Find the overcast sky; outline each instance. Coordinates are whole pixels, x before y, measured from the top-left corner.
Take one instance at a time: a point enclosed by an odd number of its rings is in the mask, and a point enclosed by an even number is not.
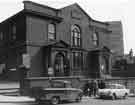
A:
[[[134,53],[135,51],[135,33],[134,29],[135,21],[135,12],[134,14],[135,8],[135,4],[134,0],[30,0],[41,4],[44,4],[53,7],[58,8],[66,6],[76,2],[77,3],[89,14],[89,16],[96,20],[103,21],[116,21],[121,20],[123,25],[124,47],[125,53],[128,53],[131,48],[133,48]],[[4,20],[10,16],[11,16],[17,12],[23,9],[23,5],[22,1],[24,0],[0,0],[0,22]]]

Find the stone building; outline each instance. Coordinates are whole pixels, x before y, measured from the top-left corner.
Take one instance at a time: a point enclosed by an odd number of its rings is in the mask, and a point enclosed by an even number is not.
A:
[[[92,78],[98,78],[108,76],[111,74],[111,64],[112,50],[119,50],[119,54],[123,54],[123,44],[122,35],[118,35],[121,37],[116,37],[118,40],[112,40],[112,34],[116,36],[120,33],[115,35],[115,30],[113,30],[114,25],[110,25],[110,23],[113,24],[113,22],[101,22],[93,19],[76,3],[63,8],[57,9],[29,1],[24,1],[24,9],[11,17],[0,23],[0,61],[1,65],[5,64],[5,68],[4,73],[9,76],[14,75],[19,72],[18,67],[22,64],[26,64],[30,67],[27,73],[27,77],[49,76],[50,74],[53,76],[82,76]],[[117,45],[113,46],[114,42]],[[9,71],[14,72],[10,74]]]

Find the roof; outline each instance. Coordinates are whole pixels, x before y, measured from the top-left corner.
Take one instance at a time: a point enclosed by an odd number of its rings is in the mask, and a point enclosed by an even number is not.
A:
[[[52,9],[50,10],[58,11],[58,9],[53,8],[49,6],[41,4],[34,2],[25,0],[25,1],[22,2],[25,3],[30,3],[35,5],[38,6],[45,8]]]
[[[10,17],[0,23],[0,25],[1,25],[7,22],[11,21],[16,18],[16,17],[21,16],[25,14],[31,14],[29,15],[39,16],[45,18],[56,20],[57,22],[61,22],[62,18],[57,16],[54,16],[43,13],[35,11],[23,9],[24,10],[22,10]]]
[[[26,13],[34,14],[40,16],[48,18],[53,19],[57,21],[61,21],[62,19],[62,18],[57,16],[53,16],[43,13],[35,11],[29,10],[23,10],[25,9],[22,10],[14,15],[10,17],[1,23],[0,24],[5,23],[5,21],[10,20],[21,14],[25,12]],[[65,8],[75,5],[87,16],[90,21],[102,24],[107,25],[108,25],[108,22],[103,22],[95,20],[90,17],[87,12],[85,12],[81,6],[79,4],[75,3],[73,4],[72,4],[68,6],[64,7]],[[50,9],[57,12],[62,9],[64,8],[62,8],[58,9],[54,8],[44,5],[30,1],[23,1],[23,3],[29,3],[33,4],[37,6],[41,6],[41,7]]]
[[[93,19],[87,14],[88,13],[84,11],[81,6],[77,3],[74,3],[68,6],[66,6],[62,8],[60,8],[60,10],[66,8],[73,6],[77,6],[89,19],[89,20]]]

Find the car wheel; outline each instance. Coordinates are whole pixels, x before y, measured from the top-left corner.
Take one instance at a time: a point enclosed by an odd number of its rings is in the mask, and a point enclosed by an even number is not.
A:
[[[112,100],[115,100],[117,97],[115,93],[113,93],[112,96]]]
[[[78,95],[76,99],[76,102],[80,102],[82,100],[82,96],[80,95]]]
[[[57,105],[60,101],[59,97],[52,97],[51,100],[51,104],[53,105]]]
[[[128,95],[126,92],[125,95],[124,94],[123,99],[126,99]]]
[[[41,99],[36,99],[35,102],[37,103],[41,103]]]

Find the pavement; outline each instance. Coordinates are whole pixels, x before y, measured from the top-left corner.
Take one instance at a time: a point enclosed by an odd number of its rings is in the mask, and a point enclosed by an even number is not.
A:
[[[0,103],[7,103],[11,102],[9,103],[14,102],[34,102],[35,100],[36,99],[24,96],[8,96],[0,95]]]
[[[15,81],[0,81],[0,89],[6,89],[19,88],[20,87],[19,82]]]
[[[8,95],[13,94],[11,95],[15,94],[14,95],[16,94],[16,96],[19,92],[19,86],[20,88],[19,83],[19,82],[14,81],[16,82],[6,81],[0,81],[0,95]]]

